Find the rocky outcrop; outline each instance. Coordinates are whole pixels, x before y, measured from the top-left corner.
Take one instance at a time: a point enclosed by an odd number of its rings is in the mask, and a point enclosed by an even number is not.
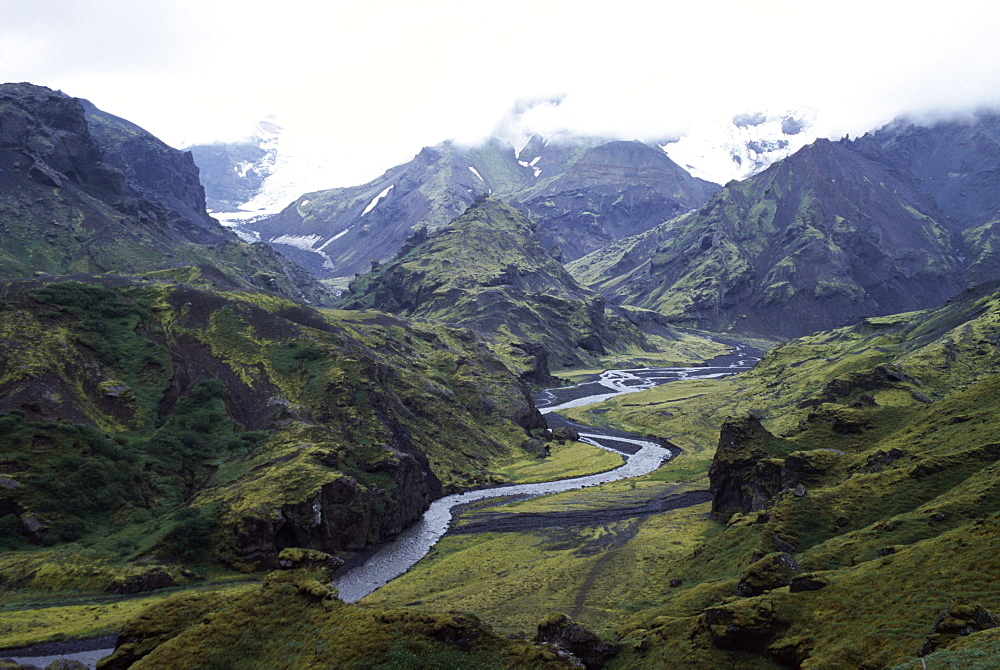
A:
[[[709,470],[710,490],[712,497],[712,512],[717,518],[728,519],[733,513],[757,511],[770,506],[781,488],[781,460],[771,458],[764,446],[775,439],[761,424],[757,417],[751,415],[743,418],[731,418],[723,424],[716,453]]]
[[[316,550],[333,554],[346,551],[359,551],[393,538],[426,510],[432,498],[424,472],[412,456],[401,454],[395,463],[385,462],[378,468],[379,473],[392,479],[392,492],[366,487],[350,476],[341,475],[320,486],[300,501],[282,505],[268,514],[240,514],[224,523],[227,540],[223,555],[232,555],[236,564],[268,569],[279,567],[281,551],[292,547]],[[376,516],[376,507],[382,508],[381,514]]]
[[[799,565],[789,553],[781,552],[776,552],[767,555],[748,566],[740,577],[736,591],[737,595],[744,597],[758,596],[766,591],[789,585],[792,575],[801,571]]]
[[[177,585],[177,581],[164,566],[157,565],[129,570],[120,575],[116,575],[112,582],[104,589],[108,592],[118,594],[135,594],[169,587]]]
[[[728,520],[733,514],[754,512],[771,508],[783,492],[788,491],[799,497],[807,494],[809,485],[820,480],[837,465],[843,454],[830,449],[819,449],[786,453],[788,448],[782,439],[774,436],[763,427],[756,416],[750,415],[742,418],[730,418],[722,426],[717,450],[709,469],[710,491],[712,495],[712,513],[719,519]]]
[[[532,641],[551,644],[575,656],[589,670],[599,670],[619,652],[619,645],[602,638],[583,626],[574,622],[564,614],[554,613],[539,623],[537,632]]]
[[[977,632],[994,628],[1000,626],[996,617],[988,610],[980,605],[976,605],[965,603],[952,603],[940,613],[935,622],[931,631],[920,650],[918,656],[926,656],[939,649],[945,648],[956,639]]]

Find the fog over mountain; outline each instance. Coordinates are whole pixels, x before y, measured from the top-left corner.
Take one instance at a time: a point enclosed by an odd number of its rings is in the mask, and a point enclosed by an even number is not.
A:
[[[1000,47],[993,33],[1000,7],[980,0],[960,0],[936,11],[902,2],[741,3],[730,1],[708,5],[624,2],[614,6],[513,2],[498,6],[441,1],[430,3],[383,2],[377,14],[361,3],[338,3],[329,7],[291,5],[277,9],[262,2],[143,3],[97,0],[84,5],[66,0],[4,7],[0,29],[0,63],[5,81],[30,81],[84,97],[140,125],[175,147],[240,138],[270,113],[286,128],[286,142],[333,161],[327,187],[362,183],[411,158],[417,149],[449,139],[474,144],[493,134],[517,100],[537,101],[521,108],[523,124],[542,136],[570,133],[621,139],[668,140],[692,132],[703,122],[725,123],[740,114],[815,109],[814,134],[832,139],[863,134],[903,113],[948,114],[999,103]]]

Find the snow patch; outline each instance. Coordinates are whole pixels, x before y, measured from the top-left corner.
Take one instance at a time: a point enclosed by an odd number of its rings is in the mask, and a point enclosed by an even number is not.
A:
[[[300,208],[301,207],[304,207],[310,203],[311,201],[307,199],[299,203]]]
[[[297,236],[295,235],[282,235],[268,240],[272,244],[284,244],[308,251],[315,251],[314,247],[315,243],[322,239],[320,235],[314,234],[312,235]]]
[[[349,225],[349,227],[338,233],[334,235],[330,238],[321,246],[315,251],[321,252],[332,242],[342,237],[350,231],[354,227]]]
[[[474,167],[471,166],[470,165],[468,169],[482,182],[486,182],[485,181],[480,174]]]
[[[379,202],[381,200],[388,195],[388,194],[394,186],[394,184],[386,188],[373,199],[368,205],[362,213],[361,216],[364,216],[370,212]]]

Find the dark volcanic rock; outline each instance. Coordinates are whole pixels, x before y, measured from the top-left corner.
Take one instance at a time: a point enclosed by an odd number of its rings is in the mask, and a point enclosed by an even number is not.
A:
[[[128,573],[116,578],[104,589],[110,593],[123,594],[135,594],[175,586],[177,583],[173,576],[162,566],[152,566],[136,572]]]
[[[782,439],[770,434],[754,415],[741,418],[730,418],[722,426],[718,447],[709,470],[710,489],[713,499],[712,513],[718,518],[727,519],[737,512],[744,513],[768,509],[785,490],[798,497],[807,495],[806,484],[817,482],[836,466],[843,454],[830,449],[818,449],[786,453],[789,449]],[[779,550],[785,550],[780,544],[785,541],[775,538]]]
[[[564,614],[556,613],[549,616],[540,623],[533,641],[552,644],[572,654],[582,662],[588,670],[599,670],[619,652],[619,646],[598,636],[586,628],[574,622]]]
[[[980,605],[962,604],[951,604],[939,614],[930,633],[920,650],[918,656],[926,656],[938,649],[945,648],[956,639],[973,633],[998,627],[999,623],[994,615],[988,610]]]
[[[736,591],[737,595],[747,597],[759,595],[766,591],[788,585],[791,575],[801,570],[794,558],[786,552],[776,552],[765,556],[748,567],[741,576]]]
[[[284,505],[274,514],[262,516],[240,516],[230,531],[230,549],[239,561],[262,568],[280,567],[280,553],[287,548],[313,549],[329,553],[362,550],[395,536],[427,509],[431,499],[427,478],[414,457],[402,453],[395,463],[381,462],[379,472],[390,477],[394,484],[392,497],[383,497],[386,511],[379,525],[375,526],[373,515],[373,491],[362,486],[352,477],[344,475],[322,486],[300,502]]]
[[[742,418],[727,420],[722,427],[717,451],[709,470],[710,490],[712,497],[712,513],[718,518],[727,518],[734,513],[756,511],[768,507],[781,489],[781,462],[770,458],[765,446],[775,439],[753,415]]]

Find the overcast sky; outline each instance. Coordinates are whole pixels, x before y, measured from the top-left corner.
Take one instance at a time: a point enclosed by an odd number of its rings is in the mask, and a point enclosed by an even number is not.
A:
[[[39,83],[92,101],[100,108],[131,120],[175,146],[242,136],[267,114],[342,162],[342,185],[362,182],[447,137],[469,142],[487,136],[518,101],[559,99],[561,103],[535,105],[524,117],[535,129],[649,139],[675,136],[692,121],[758,110],[815,109],[819,131],[831,137],[860,134],[902,113],[945,114],[1000,102],[1000,3],[963,0],[944,2],[855,0],[585,1],[536,0],[495,2],[435,0],[321,2],[232,0],[0,0],[0,80]]]

